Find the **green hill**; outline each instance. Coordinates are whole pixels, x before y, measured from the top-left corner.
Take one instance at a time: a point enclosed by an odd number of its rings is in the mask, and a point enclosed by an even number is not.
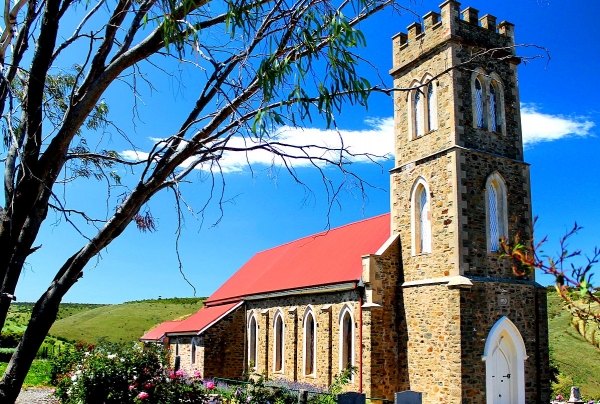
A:
[[[11,303],[5,325],[1,331],[11,331],[15,332],[24,331],[30,318],[34,303],[28,302]],[[63,319],[73,315],[104,306],[104,305],[99,304],[62,303],[59,308],[59,311],[57,315],[57,320]]]
[[[558,368],[561,374],[559,378],[560,384],[564,388],[560,391],[565,397],[565,392],[570,390],[571,385],[579,386],[585,399],[600,399],[600,351],[582,337],[570,324],[570,313],[562,308],[560,297],[555,293],[548,293],[549,336],[552,364]]]
[[[71,340],[95,343],[100,339],[105,339],[112,342],[131,342],[136,341],[147,331],[164,321],[186,317],[198,311],[202,306],[204,298],[191,298],[189,299],[167,299],[132,302],[116,305],[104,306],[81,312],[57,321],[50,330],[50,335],[59,336]]]

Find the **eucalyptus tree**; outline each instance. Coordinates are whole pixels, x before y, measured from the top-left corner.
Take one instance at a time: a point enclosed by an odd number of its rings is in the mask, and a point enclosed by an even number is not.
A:
[[[387,6],[398,8],[391,0],[230,0],[214,2],[203,0],[102,0],[95,2],[72,0],[18,0],[5,2],[0,47],[0,105],[4,145],[0,157],[4,165],[4,206],[0,210],[0,327],[4,324],[10,303],[27,257],[45,252],[35,245],[40,229],[46,226],[49,210],[63,216],[67,223],[73,215],[95,225],[93,236],[85,238],[56,272],[53,281],[35,304],[30,322],[0,382],[0,402],[7,403],[15,401],[27,371],[57,315],[60,300],[82,275],[84,267],[132,223],[144,231],[153,229],[153,218],[142,209],[155,194],[168,189],[180,196],[179,184],[196,168],[218,172],[220,159],[224,153],[264,150],[283,160],[293,175],[292,159],[309,159],[318,168],[321,163],[333,164],[345,173],[348,151],[343,147],[315,152],[319,145],[288,145],[272,135],[274,126],[299,125],[312,115],[321,115],[329,124],[344,103],[365,104],[371,88],[359,72],[355,49],[366,43],[356,24]],[[163,133],[153,147],[133,161],[108,148],[106,138],[96,135],[93,142],[87,141],[95,131],[113,130],[135,145],[139,138],[113,127],[109,115],[111,101],[104,96],[115,83],[125,83],[136,96],[145,69],[154,69],[169,77],[167,65],[171,59],[203,73],[199,91],[190,96],[196,100],[172,133]],[[103,220],[91,218],[86,210],[72,208],[58,186],[79,177],[102,179],[110,187],[120,184],[119,170],[126,166],[140,176],[111,207]],[[232,139],[241,137],[245,142],[232,143]],[[334,196],[337,187],[327,183]]]

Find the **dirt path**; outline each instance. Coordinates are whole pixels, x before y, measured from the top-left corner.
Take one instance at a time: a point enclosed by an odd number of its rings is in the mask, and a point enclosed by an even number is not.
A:
[[[17,399],[16,404],[59,404],[59,402],[52,394],[52,389],[46,388],[33,387],[31,388],[23,389]]]

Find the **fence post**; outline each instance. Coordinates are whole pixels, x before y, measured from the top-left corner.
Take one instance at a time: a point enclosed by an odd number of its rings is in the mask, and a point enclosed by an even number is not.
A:
[[[308,391],[303,389],[300,389],[298,395],[298,404],[306,404],[308,400]]]

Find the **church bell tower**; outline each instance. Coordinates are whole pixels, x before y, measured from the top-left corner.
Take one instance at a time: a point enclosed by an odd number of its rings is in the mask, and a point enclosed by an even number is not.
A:
[[[524,162],[517,71],[520,59],[515,56],[514,25],[487,14],[479,17],[479,11],[469,7],[460,12],[460,3],[449,0],[441,4],[439,13],[430,12],[423,17],[423,24],[414,23],[393,38],[393,76],[395,88],[409,90],[396,92],[394,100],[396,163],[391,175],[391,232],[400,235],[403,282],[402,296],[407,345],[406,388],[423,393],[423,403],[519,404],[549,402],[549,364],[545,289],[535,282],[535,274],[520,275],[513,272],[509,263],[498,258],[499,238],[513,239],[518,233],[523,241],[532,236],[532,219],[529,165]]]

